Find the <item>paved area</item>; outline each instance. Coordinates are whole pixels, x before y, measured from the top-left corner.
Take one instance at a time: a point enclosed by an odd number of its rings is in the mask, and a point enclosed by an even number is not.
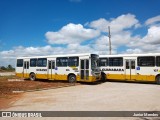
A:
[[[9,110],[24,111],[31,111],[29,110],[36,111],[160,111],[160,107],[159,100],[160,102],[160,97],[159,90],[160,92],[160,87],[159,85],[151,84],[142,84],[132,83],[112,82],[105,82],[105,83],[94,85],[82,85],[55,89],[40,91],[32,92],[28,92],[23,95],[23,97],[13,104],[10,108],[4,110],[11,111]],[[97,118],[100,119],[106,119],[104,118]],[[93,119],[91,118],[86,118],[89,119]],[[116,118],[111,118],[114,119],[118,119]],[[82,120],[85,119],[84,117]],[[60,119],[62,118],[57,118]],[[138,118],[133,118],[136,119]]]

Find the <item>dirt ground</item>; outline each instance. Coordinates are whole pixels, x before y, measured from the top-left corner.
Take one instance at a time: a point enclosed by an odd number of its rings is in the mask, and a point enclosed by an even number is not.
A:
[[[16,72],[8,72],[0,70],[0,76],[8,76],[13,75],[14,77],[15,73]]]
[[[99,111],[105,111],[103,110],[110,111],[126,111],[124,110],[131,111],[143,111],[147,110],[158,111],[160,110],[160,104],[156,101],[160,101],[160,97],[159,90],[160,92],[160,87],[159,85],[151,84],[143,84],[131,83],[111,82],[100,83],[102,84],[91,85],[85,84],[78,86],[67,87],[58,89],[52,89],[43,91],[29,92],[25,93],[23,97],[19,100],[10,108],[7,110],[15,110],[13,109],[20,110],[47,110],[56,111],[54,110],[61,111],[90,111],[94,110]]]
[[[159,92],[160,90],[160,86],[155,84],[134,83],[118,82],[101,82],[98,84],[83,84],[75,86],[70,86],[70,84],[66,82],[48,81],[44,80],[34,81],[25,80],[18,78],[14,76],[4,76],[0,78],[0,110],[3,111],[160,111],[160,106],[159,102],[160,100],[160,96]],[[58,120],[99,120],[107,120],[105,119],[114,120],[159,120],[159,118],[147,118],[141,117],[137,118],[113,118],[115,117],[109,118],[101,117],[97,118],[95,117],[93,118],[89,117],[85,118],[73,117],[66,118],[66,117],[57,117],[55,118],[31,118],[34,120],[49,120],[53,119]],[[16,120],[29,120],[26,118],[14,118]],[[62,86],[61,88],[55,89],[48,89],[51,88],[56,88],[60,86]],[[31,90],[30,92],[16,92],[19,91],[26,91]],[[44,90],[41,88],[48,88]],[[68,85],[69,87],[63,87]],[[9,120],[13,118],[8,118],[7,118]]]
[[[17,77],[8,73],[6,73],[8,74],[2,73],[6,75],[4,76],[0,76],[0,109],[8,108],[9,107],[15,102],[21,98],[24,92],[29,91],[35,91],[45,89],[55,88],[59,87],[63,87],[72,85],[74,84],[70,84],[67,82],[57,81],[41,80],[34,81],[26,80]],[[77,82],[76,85],[78,84]]]
[[[147,84],[135,83],[115,82],[104,82],[106,83],[96,84],[84,84],[76,86],[60,88],[58,89],[53,89],[41,91],[30,92],[24,93],[22,97],[14,103],[11,107],[7,109],[3,109],[3,110],[10,111],[15,111],[13,110],[22,111],[160,111],[160,105],[158,101],[160,101],[160,96],[159,92],[160,90],[160,86],[155,84]],[[40,120],[49,120],[53,119],[60,120],[95,120],[99,119],[100,120],[107,120],[105,119],[114,120],[125,120],[123,119],[128,120],[128,119],[133,120],[159,120],[159,118],[153,118],[155,117],[149,118],[104,118],[106,117],[94,118],[89,117],[85,118],[43,118]],[[34,118],[34,120],[39,120],[38,118]],[[19,119],[17,118],[17,120],[21,120]]]

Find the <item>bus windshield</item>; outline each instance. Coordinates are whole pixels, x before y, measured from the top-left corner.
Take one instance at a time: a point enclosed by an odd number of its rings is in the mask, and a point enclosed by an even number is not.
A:
[[[99,68],[99,59],[98,55],[94,54],[92,54],[91,57],[91,69],[94,71],[98,70],[97,69],[98,66]]]

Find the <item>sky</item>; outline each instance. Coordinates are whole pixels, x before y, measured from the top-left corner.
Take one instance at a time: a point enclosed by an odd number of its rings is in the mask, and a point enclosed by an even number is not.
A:
[[[40,56],[44,55],[65,54],[93,53],[102,54],[109,54],[108,25],[111,29],[111,36],[112,54],[123,54],[146,53],[156,53],[160,51],[160,6],[160,0],[0,0],[0,66],[6,66],[10,64],[15,67],[16,59],[17,57],[26,56]]]

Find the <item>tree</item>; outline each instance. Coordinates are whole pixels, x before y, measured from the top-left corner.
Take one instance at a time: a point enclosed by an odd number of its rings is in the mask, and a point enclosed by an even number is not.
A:
[[[8,65],[7,69],[10,70],[14,69],[13,68],[12,65]]]
[[[12,67],[13,66],[9,64],[7,68],[7,70],[11,71],[10,70],[12,71],[13,70],[16,70]]]
[[[6,67],[2,66],[1,67],[2,70],[6,70]]]
[[[8,65],[7,67],[3,66],[0,66],[0,70],[5,71],[14,71],[16,69],[11,66],[13,65]]]

